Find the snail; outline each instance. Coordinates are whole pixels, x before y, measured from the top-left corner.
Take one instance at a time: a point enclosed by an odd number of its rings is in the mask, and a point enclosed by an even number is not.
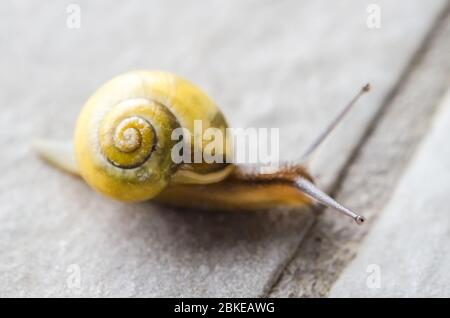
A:
[[[76,125],[73,143],[42,140],[35,143],[36,150],[46,161],[67,172],[80,176],[95,190],[115,199],[130,202],[152,200],[182,207],[228,210],[247,210],[264,209],[282,206],[293,207],[304,207],[319,203],[332,208],[354,219],[358,225],[365,221],[362,216],[343,206],[319,189],[305,166],[306,161],[355,103],[360,96],[369,90],[369,85],[364,86],[323,132],[318,136],[298,162],[282,165],[274,171],[266,173],[255,171],[247,166],[226,162],[174,162],[171,153],[179,140],[173,138],[174,130],[181,129],[185,134],[180,138],[195,152],[205,141],[194,134],[194,122],[200,120],[204,129],[212,128],[224,134],[229,125],[217,105],[200,89],[188,81],[170,73],[153,71],[134,71],[113,78],[96,91],[88,100],[82,110]],[[225,146],[214,155],[226,158],[232,151],[231,147]]]

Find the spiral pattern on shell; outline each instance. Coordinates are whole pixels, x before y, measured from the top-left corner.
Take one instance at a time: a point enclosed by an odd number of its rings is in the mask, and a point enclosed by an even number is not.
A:
[[[161,121],[158,125],[180,125],[165,110],[163,106],[149,100],[140,98],[142,99],[135,99],[127,100],[116,105],[103,119],[100,123],[99,130],[99,142],[102,154],[112,164],[117,167],[125,169],[130,169],[138,167],[144,164],[152,155],[158,142],[158,135],[152,122],[156,118]]]

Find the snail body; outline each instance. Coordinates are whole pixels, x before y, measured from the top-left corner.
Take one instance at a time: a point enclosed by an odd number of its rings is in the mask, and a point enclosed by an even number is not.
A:
[[[256,172],[245,166],[230,164],[225,161],[208,163],[174,162],[171,153],[178,141],[173,139],[173,131],[181,129],[184,133],[182,139],[194,153],[204,146],[205,140],[196,136],[195,121],[201,121],[203,129],[213,128],[226,137],[227,122],[221,111],[207,95],[192,83],[173,74],[164,72],[136,71],[115,77],[97,90],[86,102],[77,121],[73,146],[54,142],[42,141],[36,144],[38,152],[48,161],[62,169],[80,176],[95,190],[117,200],[133,202],[153,199],[157,201],[177,206],[213,209],[246,210],[270,208],[280,206],[299,207],[310,206],[315,200],[332,207],[361,223],[363,218],[342,206],[317,188],[302,162],[282,166],[276,171],[269,173]],[[233,149],[226,141],[215,155],[227,159]],[[365,87],[340,115],[341,117],[369,87]],[[331,130],[330,126],[314,144],[314,149]]]

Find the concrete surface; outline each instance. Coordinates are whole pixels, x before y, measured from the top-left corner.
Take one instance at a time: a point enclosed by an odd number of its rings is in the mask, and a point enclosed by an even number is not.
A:
[[[450,263],[450,212],[448,201],[450,190],[450,147],[442,147],[447,144],[450,133],[450,88],[432,125],[430,133],[409,166],[389,203],[364,243],[357,257],[341,276],[329,294],[333,297],[450,297],[450,277],[449,273]]]
[[[368,220],[364,226],[356,228],[344,219],[336,219],[330,211],[321,214],[314,225],[305,237],[294,256],[270,292],[271,297],[322,297],[327,295],[333,284],[364,243],[364,238],[370,231],[378,216],[392,197],[397,185],[417,147],[428,131],[435,113],[443,96],[450,85],[450,31],[450,10],[447,10],[436,23],[422,47],[416,54],[409,67],[384,104],[382,110],[370,127],[348,164],[343,170],[335,189],[336,198],[361,212]]]
[[[166,209],[149,203],[126,205],[100,197],[79,180],[55,171],[37,159],[29,147],[34,137],[70,138],[79,109],[91,92],[112,76],[135,68],[162,69],[177,73],[199,84],[218,102],[234,127],[281,127],[281,152],[286,160],[296,158],[309,141],[363,83],[370,81],[376,89],[346,121],[318,155],[312,172],[320,172],[320,184],[327,188],[333,184],[367,127],[402,74],[444,5],[444,0],[426,1],[379,1],[382,11],[382,26],[379,30],[366,28],[367,2],[349,1],[332,4],[328,1],[217,1],[208,2],[162,1],[134,1],[113,5],[105,1],[79,1],[81,12],[81,29],[69,29],[66,25],[68,2],[1,1],[0,37],[2,46],[0,85],[0,142],[3,170],[0,186],[0,296],[259,296],[267,293],[298,247],[314,218],[313,214],[284,211],[249,214],[230,214]]]

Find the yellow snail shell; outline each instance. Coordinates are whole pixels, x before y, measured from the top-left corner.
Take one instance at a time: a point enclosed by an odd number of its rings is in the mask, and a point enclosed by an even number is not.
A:
[[[181,127],[188,129],[194,136],[194,120],[201,120],[204,130],[210,127],[219,129],[225,134],[227,124],[223,114],[207,95],[191,83],[172,74],[163,72],[136,71],[125,74],[112,79],[101,87],[88,100],[82,110],[76,126],[75,135],[75,153],[79,172],[88,184],[99,192],[123,201],[142,201],[155,197],[170,183],[206,183],[220,181],[230,173],[232,166],[225,164],[174,164],[171,155],[171,151],[177,140],[171,140],[172,130]],[[192,148],[197,140],[192,139]]]

